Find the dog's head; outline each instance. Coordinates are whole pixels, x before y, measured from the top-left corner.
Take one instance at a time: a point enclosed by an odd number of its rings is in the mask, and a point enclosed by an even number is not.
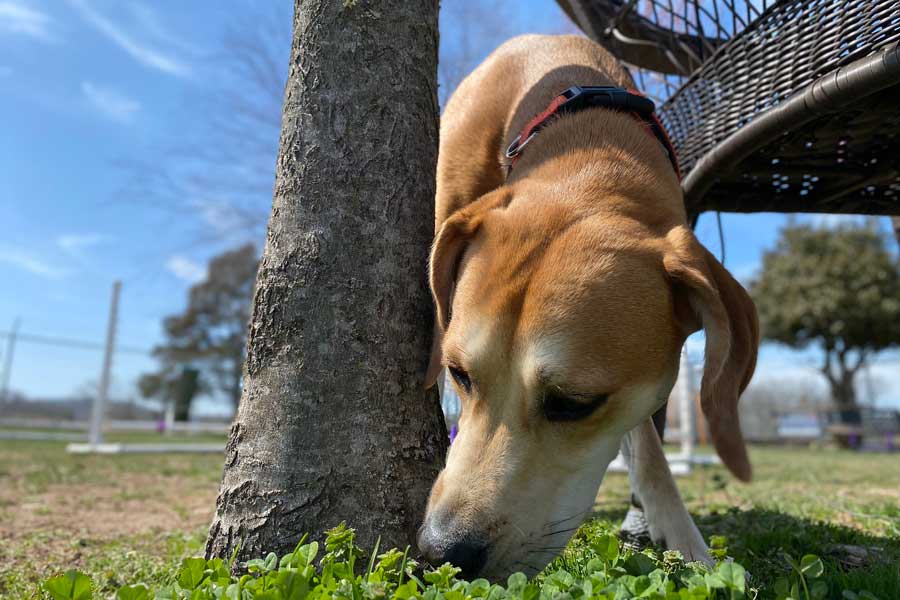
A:
[[[453,214],[442,226],[433,245],[429,274],[437,313],[436,338],[427,377],[430,386],[446,366],[463,403],[459,432],[448,453],[446,466],[434,484],[419,537],[419,547],[431,562],[449,561],[463,568],[466,576],[498,577],[516,570],[534,573],[544,567],[559,551],[590,510],[604,472],[617,453],[623,434],[651,415],[666,399],[677,376],[679,353],[686,336],[702,327],[706,330],[706,361],[701,396],[714,441],[726,465],[740,478],[749,479],[750,468],[737,420],[737,399],[753,372],[758,338],[755,309],[748,295],[685,226],[677,226],[656,235],[636,220],[576,212],[559,204],[514,194],[503,187]]]

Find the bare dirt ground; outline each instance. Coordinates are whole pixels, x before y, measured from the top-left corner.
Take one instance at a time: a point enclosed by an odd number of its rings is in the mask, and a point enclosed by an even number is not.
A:
[[[0,597],[20,597],[40,579],[68,568],[99,569],[115,577],[121,574],[120,556],[126,571],[146,572],[160,566],[155,559],[164,562],[175,556],[199,551],[205,529],[211,521],[222,464],[220,455],[176,455],[71,456],[65,453],[63,443],[23,442],[0,442]]]
[[[189,478],[128,473],[118,475],[106,486],[87,484],[51,484],[42,491],[21,494],[21,488],[6,488],[0,492],[0,503],[9,507],[5,514],[4,523],[0,524],[0,538],[12,539],[40,530],[70,528],[83,536],[99,538],[118,535],[132,535],[155,532],[165,529],[192,530],[210,521],[216,486],[197,487]]]

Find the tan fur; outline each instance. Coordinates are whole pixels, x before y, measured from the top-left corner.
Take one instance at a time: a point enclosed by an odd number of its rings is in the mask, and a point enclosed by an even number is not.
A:
[[[464,81],[448,103],[442,119],[436,202],[436,235],[430,265],[430,279],[436,305],[435,345],[426,380],[432,385],[445,364],[466,370],[474,383],[471,395],[459,389],[463,405],[459,434],[431,496],[428,511],[453,515],[455,528],[476,527],[490,537],[489,574],[546,562],[553,556],[549,549],[529,558],[528,544],[547,543],[547,524],[590,507],[602,474],[626,433],[646,420],[666,399],[677,374],[679,352],[687,336],[701,325],[707,329],[708,346],[702,396],[716,446],[729,468],[743,480],[751,476],[736,414],[737,398],[752,374],[758,340],[755,310],[746,293],[688,230],[679,182],[660,145],[630,116],[599,109],[582,111],[553,121],[529,144],[507,180],[501,153],[526,123],[564,89],[574,85],[633,85],[627,74],[603,48],[579,36],[523,36],[504,44]],[[542,395],[555,387],[571,394],[609,395],[608,403],[582,422],[550,423],[542,415]],[[568,539],[555,533],[549,541]]]
[[[752,300],[743,288],[706,249],[702,247],[687,228],[675,227],[667,237],[674,247],[665,255],[664,264],[671,278],[682,284],[689,303],[699,317],[706,334],[706,353],[701,393],[701,405],[709,423],[714,445],[725,463],[738,478],[749,482],[751,471],[737,416],[737,407],[739,396],[747,386],[754,370],[759,339],[757,316]]]

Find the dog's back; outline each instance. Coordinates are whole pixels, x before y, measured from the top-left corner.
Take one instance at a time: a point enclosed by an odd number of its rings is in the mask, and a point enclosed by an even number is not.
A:
[[[451,213],[503,184],[502,151],[530,118],[541,112],[556,95],[576,82],[580,85],[612,85],[629,88],[635,85],[628,73],[606,49],[587,38],[571,35],[524,35],[510,40],[499,47],[461,83],[450,99],[441,117],[440,146],[437,176],[436,230]]]

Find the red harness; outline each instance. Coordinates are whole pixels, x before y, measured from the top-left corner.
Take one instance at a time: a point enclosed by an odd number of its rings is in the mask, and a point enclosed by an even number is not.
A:
[[[572,86],[553,99],[546,109],[528,122],[521,132],[508,147],[505,155],[509,160],[507,177],[515,165],[525,146],[546,126],[555,118],[562,114],[576,112],[583,109],[597,107],[629,113],[644,126],[646,132],[659,141],[667,155],[680,181],[681,174],[675,150],[662,124],[655,113],[655,103],[636,91],[612,86],[581,87]]]

